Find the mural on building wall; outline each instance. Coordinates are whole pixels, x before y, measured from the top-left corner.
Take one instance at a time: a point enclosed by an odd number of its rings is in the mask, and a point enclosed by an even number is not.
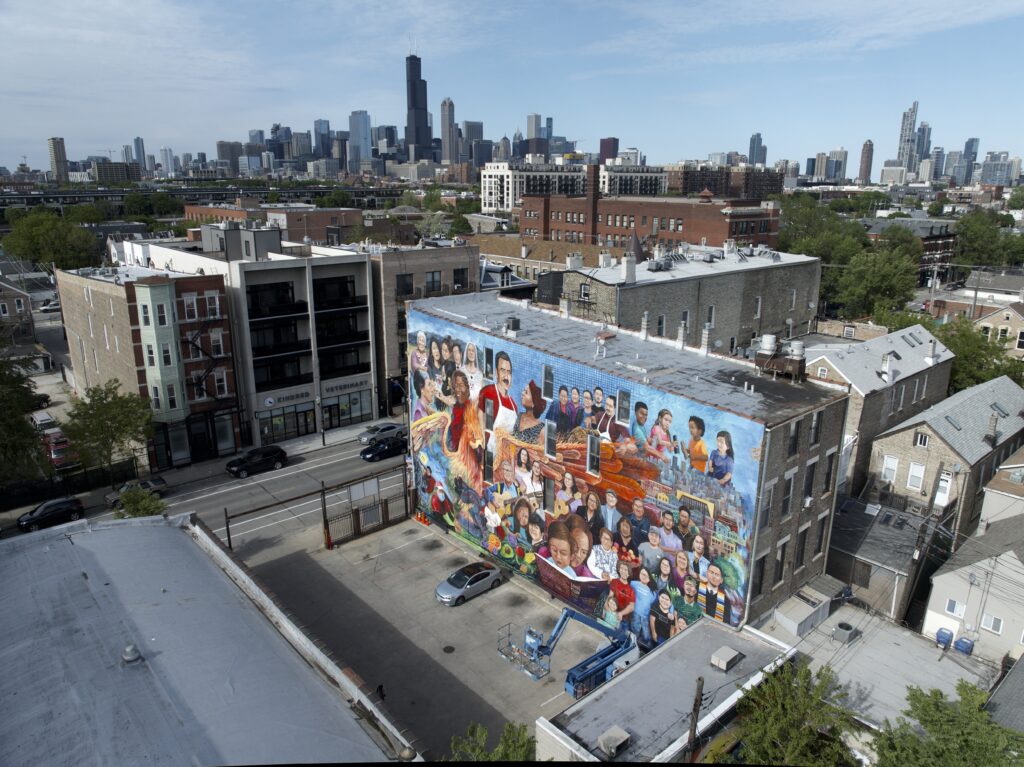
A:
[[[614,627],[624,623],[642,638],[657,645],[704,616],[736,626],[743,620],[750,572],[750,549],[763,427],[741,417],[414,311],[408,316],[411,442],[420,509],[451,532],[486,550],[569,603]]]

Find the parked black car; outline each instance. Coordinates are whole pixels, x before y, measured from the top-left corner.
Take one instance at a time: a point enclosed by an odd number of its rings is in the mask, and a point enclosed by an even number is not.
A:
[[[249,474],[274,469],[279,469],[288,464],[288,457],[285,451],[280,447],[272,445],[265,447],[257,448],[249,451],[243,455],[228,462],[226,469],[229,474],[245,479]]]
[[[73,497],[65,497],[51,500],[44,502],[32,510],[20,516],[17,521],[18,528],[25,532],[77,520],[84,515],[84,506],[80,499]]]
[[[389,437],[380,440],[363,449],[360,454],[362,459],[368,461],[375,461],[394,456],[403,454],[407,452],[407,440],[403,437]]]

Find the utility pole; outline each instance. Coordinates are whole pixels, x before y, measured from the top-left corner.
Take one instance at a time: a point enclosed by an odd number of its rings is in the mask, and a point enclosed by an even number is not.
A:
[[[696,731],[702,703],[704,681],[704,677],[698,677],[697,682],[693,708],[691,713],[688,740],[685,752],[688,760],[692,759],[696,736]]]

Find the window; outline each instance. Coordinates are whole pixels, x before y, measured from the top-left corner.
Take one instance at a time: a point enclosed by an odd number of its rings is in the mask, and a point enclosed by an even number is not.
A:
[[[22,298],[15,298],[15,308],[17,314],[22,314],[24,310],[24,304]],[[111,314],[113,317],[112,301],[111,299]]]
[[[247,260],[251,258],[251,249],[249,240],[243,243],[244,247],[244,255]]]
[[[170,366],[172,363],[172,359],[170,347],[169,343],[161,343],[161,348],[162,364],[165,366]]]
[[[774,580],[776,585],[780,584],[783,581],[785,568],[785,558],[788,542],[784,541],[778,546],[775,567]]]
[[[595,475],[600,475],[600,438],[594,434],[589,434],[587,441],[587,453],[586,460],[588,473]]]
[[[544,398],[550,401],[554,395],[554,385],[553,368],[549,365],[544,365],[542,378],[543,382],[542,390],[542,394]]]
[[[796,304],[797,293],[796,289],[790,289],[790,305],[789,310],[795,310]]]
[[[898,404],[897,410],[901,410],[903,409],[905,394],[905,384],[900,384]]]
[[[799,443],[799,429],[800,421],[793,421],[790,425],[790,430],[788,442],[788,449],[787,456],[791,457],[797,454]]]
[[[556,457],[556,449],[557,431],[555,422],[547,421],[544,426],[545,442],[545,454],[552,458]],[[489,401],[485,399],[485,409]]]
[[[689,329],[689,310],[683,310],[681,314],[681,323]]]
[[[763,590],[765,570],[767,555],[763,555],[755,561],[751,588],[751,592],[754,598],[760,596]]]
[[[466,268],[457,268],[453,270],[453,289],[461,290],[468,289],[469,283],[468,272],[470,271]]]
[[[220,297],[219,293],[214,292],[205,294],[206,306],[206,314],[207,318],[214,319],[221,317],[219,305],[220,303]]]
[[[9,311],[7,303],[4,302],[0,302],[0,317],[5,317],[9,316]]]
[[[757,319],[761,317],[762,300],[762,296],[756,296],[754,306],[754,319]]]
[[[895,479],[898,466],[898,460],[895,456],[889,455],[885,455],[884,458],[881,478],[883,482],[892,483]]]
[[[1018,336],[1016,344],[1016,350],[1024,350],[1024,330],[1018,332]]]
[[[161,303],[156,306],[157,324],[159,326],[167,326],[167,321],[166,309],[165,304]]]
[[[987,325],[982,325],[980,329],[981,335],[987,339],[990,338],[991,326]]]
[[[658,316],[656,326],[656,335],[660,337],[665,336],[665,329],[666,319],[664,314]]]
[[[928,379],[928,375],[926,373],[922,381],[921,391],[921,397],[924,398],[926,391]]]
[[[115,350],[118,355],[120,353],[119,340],[117,336],[115,334],[114,338],[115,346]]]
[[[792,512],[792,503],[794,491],[795,479],[795,475],[790,475],[784,479],[784,495],[782,501],[782,514],[784,518]]]
[[[223,339],[223,335],[221,331],[213,331],[210,335],[211,355],[215,357],[224,356]]]
[[[998,341],[1004,341],[1007,339],[1009,330],[1006,326],[1000,326],[998,333]]]
[[[819,366],[817,369],[817,378],[828,379],[828,368],[824,366]]]
[[[580,300],[586,301],[590,300],[590,283],[581,283],[579,287],[579,296]]]
[[[915,435],[915,446],[918,447],[927,448],[929,444],[929,435],[925,433],[917,432]]]
[[[108,328],[104,322],[103,329],[105,347],[108,351],[110,347],[109,341]]]
[[[913,462],[909,464],[907,488],[920,491],[922,489],[925,469],[925,465]]]
[[[214,376],[216,396],[221,397],[228,395],[227,375],[225,370],[221,369],[214,370]]]
[[[441,287],[441,275],[440,271],[431,271],[426,273],[425,291],[440,291]]]
[[[770,485],[766,486],[762,494],[759,518],[759,529],[764,529],[769,526],[771,517],[771,509],[773,502],[775,484],[774,480]]]
[[[97,349],[93,348],[94,368],[96,373],[100,372]]]
[[[819,443],[820,429],[821,411],[812,414],[810,428],[809,439],[809,443],[812,447]]]
[[[413,294],[413,275],[410,273],[396,274],[396,294],[399,296],[405,296]]]
[[[919,383],[919,379],[914,379],[913,384],[912,399],[912,403],[917,401],[918,397]]]
[[[715,312],[715,306],[710,304],[707,308],[706,323],[709,328],[714,328]]]
[[[617,419],[620,423],[628,425],[630,421],[631,407],[631,391],[621,389],[618,391],[617,404]]]
[[[160,390],[159,386],[151,386],[151,404],[154,409],[160,409]]]
[[[827,515],[820,518],[818,523],[817,542],[816,540],[815,554],[820,555],[823,551],[827,527]]]
[[[832,491],[833,477],[835,462],[835,452],[829,452],[826,457],[824,480],[823,494],[827,494]]]
[[[809,527],[806,527],[799,532],[796,551],[796,558],[795,560],[796,570],[804,566],[806,546]]]
[[[948,614],[958,618],[963,618],[965,613],[966,605],[958,602],[953,599],[947,599],[945,611]]]
[[[806,505],[806,499],[813,498],[814,494],[814,484],[817,461],[815,461],[808,464],[805,471],[803,491]]]
[[[186,294],[183,296],[184,316],[185,320],[188,321],[195,320],[198,316],[197,311],[196,294]]]
[[[1001,618],[985,613],[983,615],[981,624],[983,628],[996,634],[1002,634],[1003,622]]]
[[[194,373],[192,377],[192,383],[194,391],[194,399],[198,400],[205,399],[206,397],[205,376],[201,373]]]
[[[175,409],[177,405],[175,388],[174,384],[167,384],[167,405],[169,409]]]
[[[152,344],[147,344],[146,348],[147,360],[147,365],[150,367],[154,367],[156,363],[155,362],[155,357],[154,348]]]

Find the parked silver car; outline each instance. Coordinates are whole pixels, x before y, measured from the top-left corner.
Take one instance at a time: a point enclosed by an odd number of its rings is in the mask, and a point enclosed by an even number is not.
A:
[[[493,564],[481,561],[476,561],[463,566],[453,572],[436,587],[435,596],[440,603],[451,606],[457,606],[462,604],[467,600],[479,594],[497,587],[501,582],[501,570]]]
[[[405,425],[389,422],[372,425],[358,435],[359,443],[366,445],[372,445],[380,441],[390,437],[405,437]]]

